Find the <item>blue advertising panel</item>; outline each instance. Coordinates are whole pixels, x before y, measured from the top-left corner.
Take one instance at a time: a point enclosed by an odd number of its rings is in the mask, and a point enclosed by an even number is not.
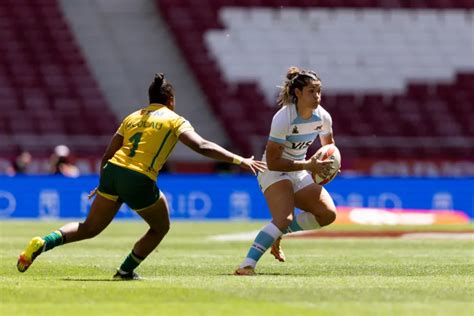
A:
[[[339,177],[325,187],[333,195],[336,205],[366,207],[428,209],[453,209],[463,211],[472,218],[474,217],[474,178],[349,178]],[[264,198],[260,191],[255,177],[245,176],[161,175],[157,184],[168,199],[172,218],[193,219],[260,219],[269,218],[269,214]],[[10,177],[0,176],[0,218],[83,218],[87,215],[91,202],[87,197],[89,191],[97,186],[98,176],[87,176],[74,179],[57,176],[28,176]],[[122,206],[116,218],[134,218],[139,217],[126,206]]]

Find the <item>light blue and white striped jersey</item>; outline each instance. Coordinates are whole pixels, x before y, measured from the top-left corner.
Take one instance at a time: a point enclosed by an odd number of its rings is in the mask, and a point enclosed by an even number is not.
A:
[[[291,160],[304,160],[309,146],[311,145],[318,135],[326,135],[332,132],[332,119],[329,113],[320,105],[312,112],[312,117],[308,119],[304,119],[299,116],[293,103],[282,107],[273,117],[269,138],[269,140],[283,145],[284,149],[282,157]],[[266,161],[266,153],[264,153],[263,160]]]

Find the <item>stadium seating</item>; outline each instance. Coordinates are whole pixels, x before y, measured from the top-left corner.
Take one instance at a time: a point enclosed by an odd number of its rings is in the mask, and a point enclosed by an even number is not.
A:
[[[471,159],[474,154],[473,138],[474,132],[474,68],[472,36],[467,35],[474,33],[474,3],[470,0],[420,0],[414,1],[386,0],[155,0],[160,10],[216,115],[230,136],[234,146],[244,154],[258,154],[262,152],[274,112],[276,95],[287,67],[293,64],[317,70],[323,80],[323,105],[332,115],[338,144],[346,161],[353,158],[450,158]],[[99,156],[117,125],[117,121],[96,83],[67,23],[57,0],[5,0],[0,2],[0,151],[2,158],[11,158],[26,148],[35,155],[48,155],[57,143],[67,143],[75,154]],[[350,31],[357,24],[357,32]]]
[[[27,0],[5,0],[0,2],[0,135],[9,140],[14,139],[12,143],[2,142],[0,149],[3,157],[15,156],[22,150],[29,150],[34,156],[49,154],[55,145],[54,138],[67,143],[75,154],[89,153],[100,155],[106,145],[100,136],[109,137],[116,127],[116,121],[87,66],[56,0],[31,1]],[[45,147],[37,145],[38,139],[50,139],[49,146]],[[77,135],[90,139],[90,144],[74,141]]]
[[[267,136],[278,90],[287,67],[295,64],[317,70],[323,79],[323,104],[333,116],[335,133],[345,158],[365,157],[378,158],[439,158],[448,157],[469,158],[474,155],[474,146],[468,143],[474,133],[472,122],[474,118],[474,66],[472,37],[468,37],[473,31],[473,1],[438,0],[434,1],[405,1],[353,0],[349,1],[217,0],[194,1],[190,0],[160,0],[157,4],[207,96],[211,105],[237,146],[246,154],[260,152]],[[355,25],[360,28],[357,32],[350,31]]]

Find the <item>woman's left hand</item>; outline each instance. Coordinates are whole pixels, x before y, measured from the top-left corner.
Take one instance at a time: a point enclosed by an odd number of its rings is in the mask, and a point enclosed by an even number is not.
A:
[[[89,193],[88,198],[89,200],[93,198],[97,193],[97,187],[95,188]]]

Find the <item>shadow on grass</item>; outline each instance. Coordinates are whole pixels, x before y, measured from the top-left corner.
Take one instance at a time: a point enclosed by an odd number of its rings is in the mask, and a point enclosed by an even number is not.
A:
[[[62,281],[66,281],[85,282],[116,282],[139,281],[143,281],[141,280],[119,280],[108,278],[67,278],[63,278]]]
[[[233,273],[226,273],[218,274],[218,276],[226,276],[245,277],[249,277],[268,276],[307,276],[304,274],[290,273],[286,273],[268,272],[258,272],[254,275],[249,276],[243,275],[236,275]]]

